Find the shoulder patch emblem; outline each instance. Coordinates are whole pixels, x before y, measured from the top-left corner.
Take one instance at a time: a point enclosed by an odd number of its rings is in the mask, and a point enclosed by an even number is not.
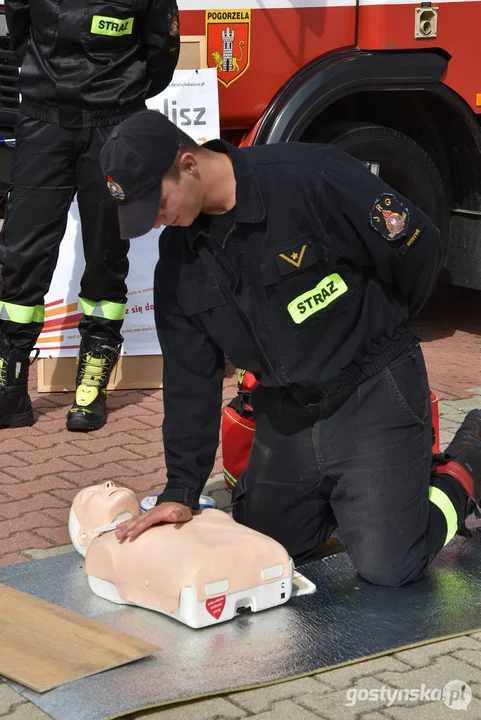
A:
[[[179,34],[179,17],[177,9],[173,7],[167,14],[169,25],[169,35],[172,37],[177,37]]]
[[[387,240],[390,241],[401,238],[406,232],[409,219],[409,212],[393,194],[382,194],[375,202],[370,215],[371,226]]]

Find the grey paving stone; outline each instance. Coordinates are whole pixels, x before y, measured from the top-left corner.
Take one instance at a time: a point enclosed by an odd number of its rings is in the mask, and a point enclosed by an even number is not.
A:
[[[442,417],[446,421],[451,425],[457,430],[465,419],[466,413],[460,413],[451,411]],[[440,427],[440,432],[442,432],[441,429]]]
[[[319,718],[329,718],[330,716],[312,712],[309,710],[289,700],[279,702],[275,703],[272,709],[268,711],[255,716],[257,720],[319,720]],[[224,720],[222,717],[217,720]]]
[[[478,700],[481,701],[481,684],[470,684],[470,688],[472,693],[472,696]],[[481,683],[481,673],[480,676],[478,683]]]
[[[460,407],[456,407],[455,403],[460,402],[456,400],[452,400],[439,405],[439,416],[442,417],[449,418],[449,417],[453,418],[453,422],[458,417],[464,417],[467,411]],[[478,396],[475,396],[476,401]]]
[[[8,720],[51,720],[51,716],[46,714],[36,706],[28,702],[16,706],[9,712],[7,714],[0,717],[4,718],[8,718]]]
[[[13,707],[17,705],[22,703],[26,703],[27,701],[23,696],[17,693],[8,686],[4,681],[0,681],[0,716],[6,715]]]
[[[481,647],[481,643],[478,643],[480,646],[479,650],[473,649],[466,649],[458,651],[453,653],[452,656],[461,661],[469,664],[481,669]],[[481,681],[481,672],[480,674],[480,683]]]
[[[220,720],[221,718],[227,720],[246,717],[247,713],[242,709],[234,705],[227,700],[221,697],[216,697],[203,700],[195,701],[171,707],[166,706],[149,711],[143,711],[139,713],[134,713],[124,716],[126,720],[214,720]]]
[[[440,451],[443,452],[447,447],[452,440],[454,436],[454,432],[450,432],[440,431],[439,435],[439,439]]]
[[[390,707],[385,712],[385,717],[391,720],[456,720],[456,718],[463,717],[463,711],[446,706],[442,700],[435,701],[420,705],[413,704],[408,707]],[[470,720],[481,720],[481,702],[474,697],[467,707],[465,716]]]
[[[75,551],[73,545],[69,544],[70,545],[66,545],[47,549],[36,549],[26,550],[22,551],[22,554],[33,559],[42,559],[64,554]]]
[[[223,473],[218,473],[211,476],[207,481],[202,492],[207,495],[211,495],[212,492],[220,490],[229,490],[225,482],[223,477]]]
[[[397,689],[394,684],[382,683],[373,678],[367,678],[358,686],[322,698],[314,705],[309,695],[298,700],[301,704],[318,711],[330,720],[351,720],[379,715],[390,719],[436,720],[440,718],[453,718],[453,711],[466,707],[469,707],[469,717],[481,718],[481,703],[478,690],[479,686],[473,685],[464,689],[464,696],[450,694],[451,701],[443,702],[442,695],[446,682],[440,684],[424,683],[409,683]],[[451,690],[460,693],[458,686]]]
[[[437,658],[428,666],[417,668],[407,673],[395,673],[389,672],[376,675],[377,679],[387,685],[401,689],[423,691],[419,700],[422,704],[427,692],[442,692],[446,685],[455,681],[467,684],[469,686],[476,686],[480,680],[480,670],[449,655]],[[481,702],[477,697],[472,697],[472,710],[481,712]],[[431,705],[446,706],[440,701],[428,702]],[[415,706],[414,699],[411,695],[409,706]],[[392,706],[397,706],[401,704],[397,699]]]
[[[481,396],[481,387],[478,387],[474,388],[469,388],[468,391],[474,395]]]
[[[437,658],[461,650],[466,650],[481,651],[481,643],[472,636],[461,636],[461,637],[445,640],[403,651],[394,654],[394,658],[415,668],[420,668],[431,664]],[[480,637],[481,640],[481,633],[479,633]]]
[[[430,664],[415,668],[405,673],[388,672],[376,673],[376,677],[387,684],[391,684],[396,687],[420,687],[422,683],[429,684],[433,687],[442,687],[445,683],[454,679],[458,679],[470,684],[475,684],[480,682],[481,678],[479,669],[459,660],[451,655],[445,655],[433,658]]]
[[[355,720],[364,714],[382,711],[387,705],[389,697],[389,691],[395,692],[395,688],[388,685],[373,677],[363,677],[360,682],[349,687],[326,695],[316,695],[308,694],[298,698],[297,703],[330,720]]]
[[[440,416],[439,421],[439,425],[440,431],[449,432],[456,432],[457,428],[459,427],[459,423],[453,423],[451,419]]]
[[[356,684],[359,679],[390,671],[402,673],[412,670],[412,666],[390,656],[386,656],[359,663],[355,663],[344,667],[316,674],[312,677],[324,685],[337,689],[348,688]]]
[[[328,692],[332,693],[332,688],[328,687],[311,677],[307,677],[274,685],[229,695],[226,697],[240,707],[251,713],[259,713],[267,711],[271,709],[274,703],[285,700],[297,697],[301,697],[305,694],[310,693],[314,695],[322,695]]]
[[[449,406],[448,406],[450,414],[453,411],[460,413],[464,416],[468,412],[473,409],[479,409],[480,398],[477,394],[476,396],[464,399],[449,401]],[[480,365],[480,372],[481,370],[481,363]]]
[[[221,510],[226,510],[232,507],[232,497],[231,493],[226,487],[226,490],[220,490],[214,491],[208,494],[217,502],[217,508]]]

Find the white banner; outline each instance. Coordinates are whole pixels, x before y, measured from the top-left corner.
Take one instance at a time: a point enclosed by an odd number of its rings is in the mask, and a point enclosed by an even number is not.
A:
[[[70,211],[66,230],[61,246],[57,265],[49,291],[45,299],[45,324],[36,346],[40,351],[40,357],[61,357],[76,356],[81,341],[77,326],[82,313],[78,297],[84,262],[78,206],[74,200]],[[177,70],[169,87],[161,94],[147,101],[148,108],[159,110],[186,133],[200,143],[219,137],[218,83],[216,68],[195,70]],[[125,320],[122,330],[124,337],[122,355],[156,355],[161,353],[154,325],[153,284],[153,273],[158,257],[158,240],[160,231],[155,230],[142,237],[131,240],[131,247],[129,255],[128,298]]]

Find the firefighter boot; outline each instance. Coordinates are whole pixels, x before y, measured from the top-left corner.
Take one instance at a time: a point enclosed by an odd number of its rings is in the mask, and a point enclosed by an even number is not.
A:
[[[473,509],[473,503],[477,506],[481,506],[481,410],[477,409],[469,412],[445,452],[434,456],[434,472],[455,478],[462,486],[471,500],[468,508]]]
[[[87,432],[87,431],[99,429],[105,424],[107,417],[106,401],[107,387],[111,373],[118,359],[121,345],[115,347],[109,346],[107,335],[85,335],[82,340],[79,354],[75,401],[68,414],[67,421],[67,429],[71,431]]]
[[[33,425],[34,419],[31,401],[28,392],[29,354],[11,346],[7,337],[0,334],[0,428],[14,428]]]

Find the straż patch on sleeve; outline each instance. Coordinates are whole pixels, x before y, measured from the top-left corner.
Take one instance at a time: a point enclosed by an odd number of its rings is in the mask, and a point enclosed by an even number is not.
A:
[[[405,236],[408,227],[409,219],[409,210],[392,194],[384,193],[375,202],[370,215],[370,220],[372,228],[380,233],[383,238],[390,242],[400,239]]]

